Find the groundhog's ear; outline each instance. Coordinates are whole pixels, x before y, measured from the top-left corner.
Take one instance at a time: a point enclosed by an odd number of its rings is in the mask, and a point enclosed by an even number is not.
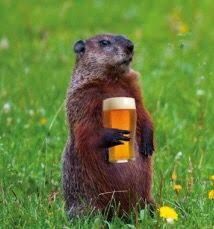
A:
[[[74,45],[74,52],[78,54],[86,52],[85,51],[85,42],[82,40],[77,41]]]

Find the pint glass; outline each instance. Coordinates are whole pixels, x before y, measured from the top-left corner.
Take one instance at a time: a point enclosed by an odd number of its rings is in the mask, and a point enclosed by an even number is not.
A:
[[[116,146],[109,148],[109,162],[116,163],[128,162],[130,160],[134,160],[135,158],[134,144],[135,140],[136,124],[136,109],[135,100],[134,98],[126,97],[115,97],[113,98],[109,98],[104,100],[103,103],[103,121],[104,127],[108,128],[112,128],[131,131],[130,132],[130,141],[123,141],[123,143],[125,144]]]

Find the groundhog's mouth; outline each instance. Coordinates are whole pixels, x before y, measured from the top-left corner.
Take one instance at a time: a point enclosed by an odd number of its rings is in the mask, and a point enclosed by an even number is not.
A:
[[[120,61],[120,65],[129,65],[132,60],[132,57],[131,57],[124,59],[121,63]]]

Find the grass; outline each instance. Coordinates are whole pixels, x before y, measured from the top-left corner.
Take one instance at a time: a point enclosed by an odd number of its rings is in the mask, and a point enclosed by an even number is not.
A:
[[[74,61],[71,45],[78,39],[106,31],[126,35],[135,42],[136,50],[133,68],[141,73],[140,83],[144,92],[145,103],[152,114],[156,129],[157,150],[154,157],[154,196],[159,206],[167,205],[175,209],[179,217],[173,228],[213,228],[214,217],[213,200],[208,199],[208,191],[214,188],[209,178],[214,172],[214,156],[213,116],[214,112],[213,99],[214,82],[213,77],[213,13],[211,0],[197,1],[144,1],[122,1],[118,3],[109,0],[107,4],[103,1],[17,1],[1,0],[0,5],[1,24],[0,29],[0,175],[0,228],[102,228],[107,225],[111,228],[138,228],[168,227],[165,221],[159,217],[158,211],[153,219],[149,217],[146,210],[141,210],[139,215],[131,217],[128,224],[116,217],[112,222],[107,222],[99,215],[89,216],[69,222],[63,210],[64,205],[61,193],[61,155],[67,136],[67,129],[65,120],[64,101]],[[173,183],[182,185],[182,189],[177,195],[173,189]],[[177,176],[176,181],[171,179],[174,170]]]

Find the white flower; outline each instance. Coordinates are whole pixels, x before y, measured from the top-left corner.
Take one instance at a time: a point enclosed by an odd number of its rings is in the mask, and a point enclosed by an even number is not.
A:
[[[200,89],[199,88],[196,92],[196,95],[199,96],[203,96],[205,94],[204,90]]]
[[[40,107],[39,112],[41,115],[45,115],[46,112],[44,108],[41,108]]]
[[[30,71],[29,67],[25,67],[24,69],[24,73],[27,75],[29,72]]]
[[[204,80],[205,78],[205,76],[203,75],[202,76],[201,75],[199,79],[201,80]]]
[[[172,224],[174,223],[174,219],[170,218],[168,218],[166,219],[167,223]]]
[[[4,113],[9,113],[11,109],[11,104],[8,102],[3,105],[3,109]]]
[[[28,112],[30,116],[33,116],[35,114],[34,110],[30,109]]]
[[[22,127],[24,127],[24,129],[28,129],[30,125],[28,124],[26,124]]]
[[[8,49],[9,47],[9,42],[7,37],[2,37],[0,41],[0,49],[5,50],[3,49]]]
[[[175,157],[176,160],[180,158],[181,156],[182,158],[182,152],[181,151],[177,153]]]

